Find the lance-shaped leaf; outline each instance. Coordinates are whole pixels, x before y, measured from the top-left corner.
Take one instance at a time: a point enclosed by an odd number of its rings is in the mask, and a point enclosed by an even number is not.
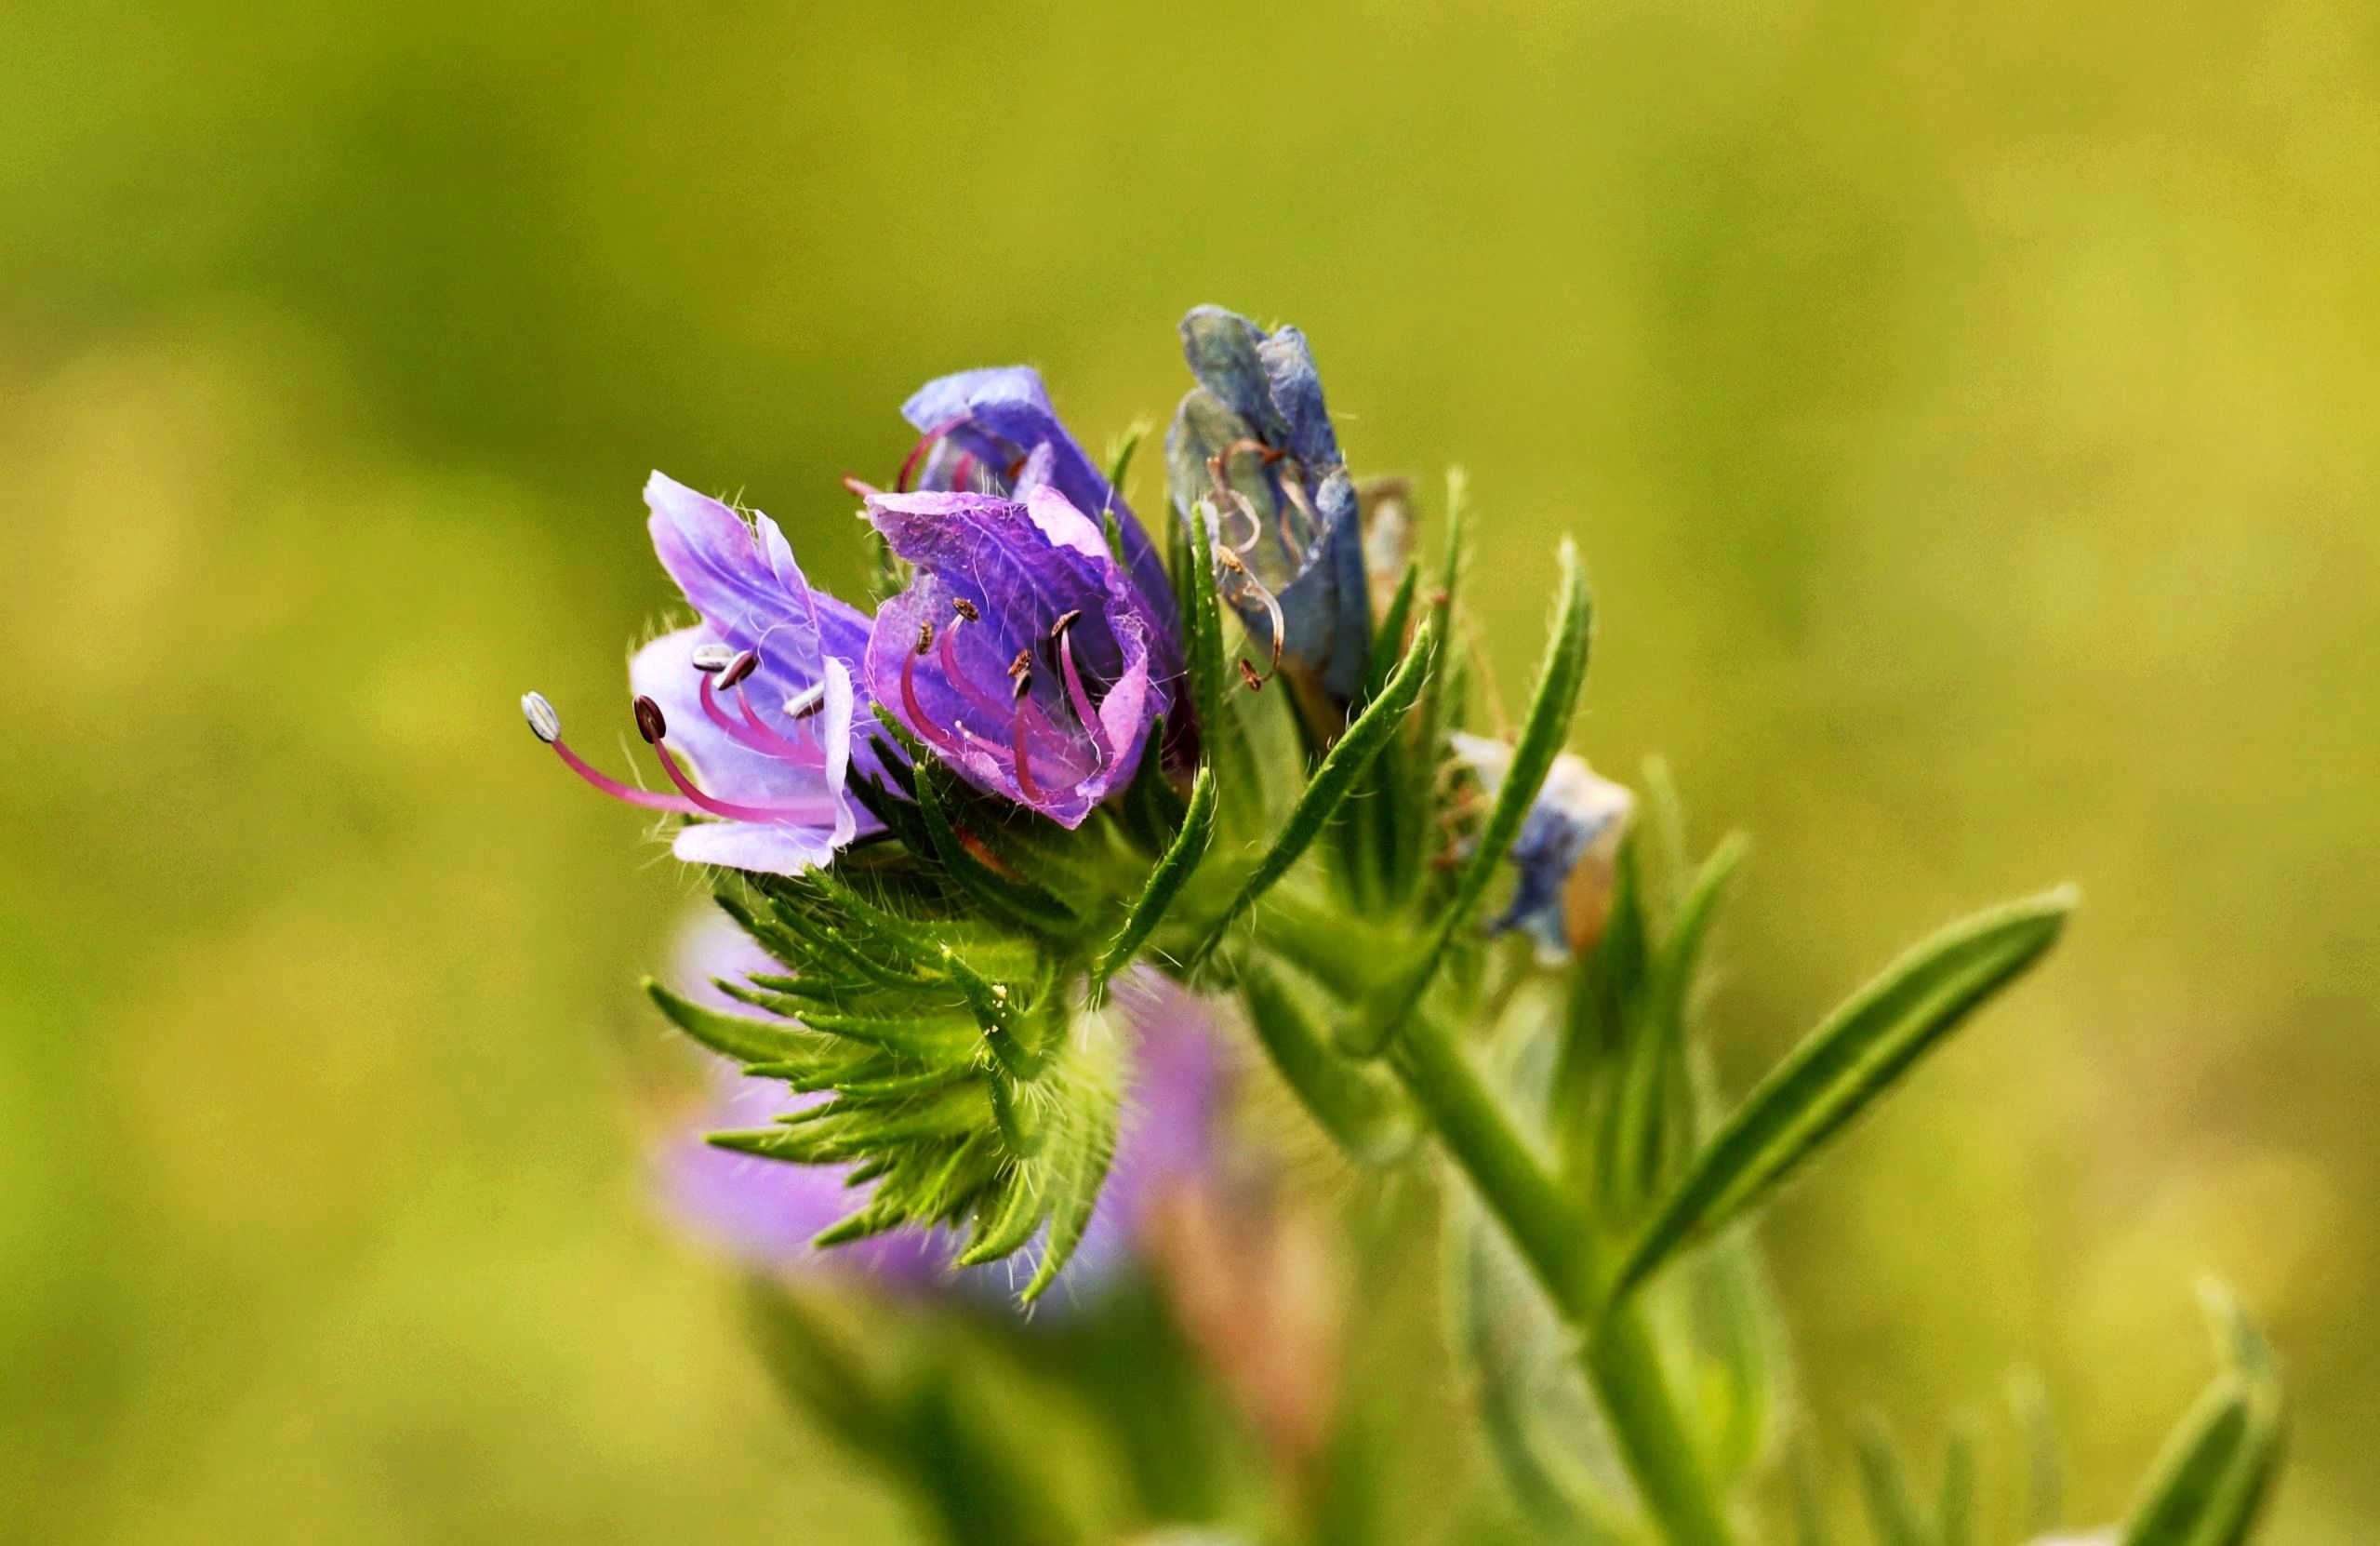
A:
[[[720,1055],[748,1065],[805,1060],[815,1055],[818,1039],[794,1024],[728,1014],[694,1002],[648,977],[642,983],[645,992],[674,1024],[695,1041]]]
[[[1150,874],[1148,882],[1095,969],[1094,981],[1102,984],[1130,963],[1163,918],[1188,879],[1206,855],[1216,829],[1217,789],[1212,766],[1200,769],[1179,828]]]
[[[2280,1466],[2284,1416],[2280,1385],[2267,1348],[2226,1290],[2211,1285],[2206,1295],[2220,1354],[2227,1366],[2193,1406],[2169,1440],[2127,1515],[2121,1537],[2121,1546],[2237,1546],[2248,1538]]]
[[[1562,748],[1584,685],[1590,650],[1593,605],[1573,545],[1565,540],[1560,552],[1562,594],[1553,632],[1528,714],[1488,818],[1461,873],[1452,900],[1441,913],[1420,958],[1372,994],[1350,1030],[1346,1045],[1358,1055],[1371,1055],[1384,1047],[1431,981],[1456,931],[1473,916]]]
[[[1880,1546],[1936,1546],[1920,1511],[1908,1473],[1897,1447],[1881,1422],[1872,1419],[1862,1423],[1855,1438],[1862,1496],[1868,1509],[1872,1533]]]
[[[2007,1394],[2022,1442],[2025,1465],[2024,1510],[2025,1534],[2029,1539],[2054,1531],[2063,1515],[2064,1465],[2047,1391],[2039,1373],[2028,1368],[2011,1377]]]
[[[2056,939],[2077,898],[2068,887],[1955,925],[1917,948],[1833,1013],[1780,1064],[1722,1125],[1633,1244],[1615,1281],[1614,1299],[1630,1292],[1680,1251],[1717,1233],[1766,1196],[1895,1082],[1979,1006],[2036,962]]]
[[[1437,653],[1436,637],[1427,626],[1417,633],[1404,660],[1379,695],[1358,716],[1323,759],[1291,809],[1277,837],[1251,872],[1198,953],[1203,957],[1251,905],[1286,873],[1336,812],[1373,759],[1394,734],[1429,675]]]
[[[1414,1113],[1399,1088],[1374,1066],[1351,1061],[1338,1053],[1314,1021],[1312,996],[1279,968],[1252,953],[1235,962],[1234,972],[1253,1028],[1274,1067],[1348,1155],[1366,1165],[1390,1165],[1408,1153],[1417,1135]]]
[[[1604,1180],[1624,1207],[1640,1206],[1682,1161],[1692,1140],[1695,1105],[1687,1066],[1684,1018],[1710,926],[1726,886],[1748,846],[1739,835],[1720,844],[1682,898],[1654,957],[1629,1020],[1625,1059],[1605,1145]]]
[[[1974,1539],[1977,1479],[1976,1442],[1971,1423],[1964,1418],[1954,1420],[1947,1443],[1937,1499],[1935,1538],[1940,1546],[1971,1546]]]

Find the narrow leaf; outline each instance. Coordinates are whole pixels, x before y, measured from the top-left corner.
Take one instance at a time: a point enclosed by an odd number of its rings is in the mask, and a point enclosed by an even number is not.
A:
[[[1290,811],[1276,840],[1254,868],[1199,953],[1209,952],[1239,916],[1288,872],[1341,805],[1365,767],[1393,734],[1428,677],[1436,654],[1436,640],[1427,627],[1417,633],[1404,660],[1380,695],[1370,703],[1323,757]]]
[[[2056,1528],[2063,1516],[2063,1462],[2048,1395],[2039,1373],[2027,1369],[2011,1378],[2008,1395],[2019,1430],[2025,1459],[2024,1520],[2028,1538],[2049,1534]]]
[[[1252,1026],[1276,1070],[1349,1156],[1367,1165],[1387,1166],[1407,1154],[1417,1135],[1414,1114],[1397,1086],[1372,1066],[1352,1061],[1336,1053],[1311,1017],[1307,997],[1276,967],[1252,953],[1237,962],[1236,976]]]
[[[1095,969],[1094,981],[1101,984],[1131,963],[1208,851],[1216,828],[1217,787],[1211,766],[1200,768],[1182,821],[1172,841],[1151,871],[1147,883]]]
[[[649,977],[642,983],[645,992],[679,1029],[704,1046],[726,1058],[747,1064],[804,1060],[816,1056],[819,1042],[798,1026],[729,1014],[697,1004]]]
[[[1880,1423],[1872,1420],[1862,1423],[1855,1439],[1862,1495],[1869,1515],[1872,1531],[1880,1546],[1935,1546],[1920,1512],[1903,1462],[1890,1437]]]
[[[1504,860],[1565,740],[1585,680],[1589,656],[1592,617],[1591,599],[1573,545],[1565,540],[1560,551],[1561,597],[1554,627],[1531,707],[1496,799],[1457,882],[1452,900],[1443,909],[1421,956],[1371,998],[1347,1040],[1359,1052],[1384,1047],[1433,978],[1457,929],[1469,920]]]
[[[2236,1375],[2222,1375],[2199,1399],[2172,1435],[2126,1517],[2121,1546],[2189,1546],[2213,1538],[2211,1526],[2241,1457],[2251,1420],[2248,1388]]]
[[[1720,1232],[1767,1195],[1896,1081],[1980,1005],[2034,964],[2055,940],[2076,900],[2070,888],[2061,889],[1964,921],[1924,942],[1838,1009],[1761,1083],[1720,1127],[1633,1245],[1615,1281],[1614,1299],[1632,1291],[1678,1252]]]

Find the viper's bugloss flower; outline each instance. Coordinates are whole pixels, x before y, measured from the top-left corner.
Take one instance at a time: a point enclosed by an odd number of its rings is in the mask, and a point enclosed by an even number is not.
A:
[[[1095,521],[1048,481],[1028,475],[1019,499],[956,491],[869,495],[867,513],[892,550],[914,567],[911,586],[882,606],[867,646],[865,683],[928,747],[977,787],[1027,806],[1070,828],[1079,825],[1100,800],[1130,781],[1155,718],[1170,707],[1173,685],[1155,668],[1152,640],[1161,628]]]
[[[923,435],[905,462],[894,491],[946,491],[1001,494],[1022,501],[1035,483],[1050,485],[1103,530],[1112,518],[1124,565],[1151,625],[1150,643],[1157,676],[1170,681],[1181,668],[1177,601],[1162,556],[1130,506],[1057,417],[1038,372],[1028,367],[986,367],[938,378],[921,388],[903,406],[902,414]]]
[[[563,741],[559,715],[539,694],[528,694],[522,705],[534,731],[588,782],[630,804],[703,818],[676,833],[672,849],[683,860],[787,874],[826,863],[868,820],[847,795],[844,780],[854,766],[872,773],[884,753],[857,677],[871,624],[856,608],[807,585],[779,528],[764,513],[746,518],[656,472],[645,492],[656,553],[701,620],[654,640],[635,654],[630,670],[639,730],[658,756],[675,793],[634,788],[595,770]]]
[[[1176,513],[1199,532],[1201,506],[1213,512],[1213,539],[1224,568],[1221,592],[1241,615],[1256,645],[1310,677],[1341,706],[1360,690],[1369,658],[1371,623],[1356,489],[1344,465],[1312,355],[1302,333],[1287,326],[1268,334],[1236,313],[1203,305],[1190,312],[1180,325],[1186,357],[1198,385],[1182,400],[1168,433],[1166,450]]]
[[[1219,1171],[1219,1131],[1231,1081],[1226,1048],[1207,1010],[1189,993],[1150,973],[1118,981],[1116,1000],[1131,1033],[1130,1076],[1115,1153],[1092,1221],[1066,1270],[1065,1280],[1077,1293],[1097,1287],[1144,1254],[1159,1219],[1186,1196],[1211,1185]],[[695,1232],[745,1260],[769,1267],[848,1273],[890,1286],[925,1289],[959,1278],[1004,1295],[1012,1273],[998,1263],[960,1273],[952,1266],[962,1240],[953,1232],[906,1227],[820,1250],[810,1240],[855,1210],[863,1195],[850,1187],[850,1166],[786,1164],[711,1146],[691,1132],[670,1142],[661,1155],[660,1179],[669,1206]],[[758,1013],[719,991],[714,981],[781,973],[784,968],[723,915],[709,914],[693,922],[680,938],[676,973],[687,996],[725,1013]],[[776,1080],[741,1076],[735,1064],[718,1060],[701,1130],[767,1127],[781,1114],[827,1100],[827,1095],[795,1095]]]
[[[1540,959],[1553,965],[1599,940],[1609,912],[1615,856],[1634,800],[1629,791],[1595,774],[1581,758],[1568,753],[1557,757],[1509,853],[1518,873],[1509,906],[1487,926],[1491,933],[1518,928],[1535,940]],[[1501,741],[1456,732],[1450,738],[1455,752],[1492,798],[1509,768],[1513,749]]]

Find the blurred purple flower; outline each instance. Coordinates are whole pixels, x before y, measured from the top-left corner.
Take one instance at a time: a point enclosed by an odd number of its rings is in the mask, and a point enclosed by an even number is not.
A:
[[[1239,314],[1210,305],[1191,310],[1179,324],[1187,360],[1199,384],[1183,399],[1168,433],[1166,450],[1177,514],[1197,530],[1195,505],[1206,501],[1215,507],[1214,539],[1228,554],[1222,593],[1241,615],[1254,642],[1313,680],[1341,707],[1360,690],[1369,660],[1371,622],[1357,495],[1339,450],[1313,357],[1302,332],[1286,326],[1268,334]]]
[[[1097,1288],[1137,1258],[1170,1197],[1210,1181],[1217,1169],[1217,1129],[1230,1078],[1225,1047],[1198,1001],[1167,981],[1146,974],[1118,982],[1115,998],[1132,1032],[1131,1072],[1117,1147],[1095,1215],[1064,1275],[1073,1289]],[[1007,1262],[961,1272],[951,1266],[962,1241],[955,1232],[904,1228],[820,1251],[808,1244],[813,1236],[855,1210],[861,1198],[847,1186],[849,1166],[792,1165],[712,1147],[695,1133],[671,1141],[662,1155],[661,1177],[670,1206],[698,1233],[749,1261],[774,1268],[853,1273],[881,1284],[917,1290],[961,1281],[1000,1295],[1012,1286]],[[783,970],[725,917],[713,913],[691,923],[680,940],[678,974],[686,995],[732,1013],[756,1013],[713,987],[713,980]],[[778,1081],[743,1077],[733,1064],[718,1061],[701,1131],[767,1126],[778,1115],[829,1098],[791,1093]]]
[[[1069,827],[1078,826],[1099,801],[1130,781],[1154,719],[1171,706],[1171,683],[1153,667],[1152,651],[1160,628],[1095,522],[1051,483],[1030,473],[1019,480],[1021,499],[952,491],[869,495],[867,512],[894,552],[914,566],[912,585],[881,607],[866,653],[865,683],[924,741],[975,786],[1034,808]]]
[[[675,835],[673,850],[684,860],[788,874],[825,863],[868,823],[844,791],[847,773],[874,774],[884,753],[858,679],[870,626],[864,613],[807,585],[778,527],[765,515],[744,516],[656,473],[645,490],[657,555],[701,619],[697,625],[664,635],[640,649],[630,665],[640,731],[656,749],[675,794],[633,788],[596,771],[562,740],[558,715],[540,695],[523,699],[531,726],[580,777],[616,797],[649,808],[719,819],[687,825]]]
[[[1037,482],[1054,487],[1102,530],[1112,514],[1123,560],[1149,620],[1155,675],[1168,681],[1181,671],[1177,606],[1165,565],[1141,522],[1056,414],[1038,372],[1026,366],[976,369],[939,378],[925,384],[903,405],[902,414],[923,435],[902,469],[896,490],[1004,494],[1021,502]]]
[[[1593,773],[1583,760],[1568,753],[1557,757],[1509,853],[1519,873],[1507,912],[1488,926],[1490,934],[1517,927],[1536,940],[1540,960],[1555,965],[1599,938],[1610,905],[1614,854],[1634,803],[1631,792]],[[1504,742],[1456,732],[1451,738],[1456,757],[1469,766],[1492,798],[1503,782],[1514,753]]]

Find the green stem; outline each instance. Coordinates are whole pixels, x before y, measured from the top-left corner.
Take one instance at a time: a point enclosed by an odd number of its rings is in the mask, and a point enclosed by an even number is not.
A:
[[[1409,1019],[1392,1049],[1392,1063],[1459,1167],[1509,1233],[1565,1321],[1579,1338],[1581,1368],[1599,1399],[1632,1479],[1670,1546],[1730,1546],[1731,1534],[1672,1401],[1656,1350],[1637,1309],[1626,1303],[1606,1310],[1592,1335],[1606,1273],[1586,1210],[1557,1184],[1476,1069],[1442,1024],[1418,1013]]]

